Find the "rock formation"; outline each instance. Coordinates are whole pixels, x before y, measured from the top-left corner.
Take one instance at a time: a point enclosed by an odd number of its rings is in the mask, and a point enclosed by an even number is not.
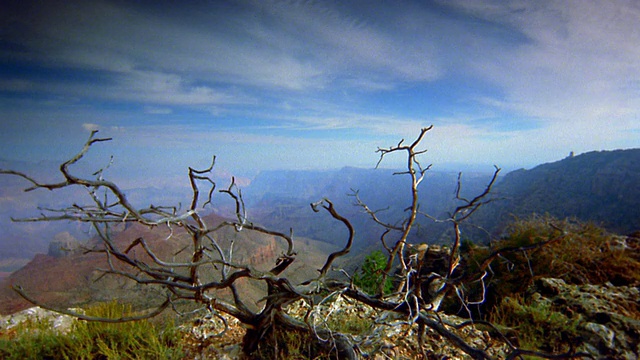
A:
[[[590,354],[595,358],[636,359],[640,356],[640,306],[637,301],[640,297],[640,291],[638,287],[630,286],[614,286],[609,283],[602,285],[570,285],[559,279],[549,278],[541,278],[534,285],[532,298],[534,302],[547,302],[552,304],[564,313],[568,315],[581,317],[578,329],[581,341],[576,350]]]
[[[57,234],[54,238],[49,245],[48,255],[57,258],[66,257],[70,256],[79,250],[81,245],[79,241],[68,232],[65,231]]]

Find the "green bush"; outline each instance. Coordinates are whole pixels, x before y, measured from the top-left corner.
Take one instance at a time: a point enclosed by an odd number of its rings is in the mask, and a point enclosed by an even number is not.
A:
[[[333,331],[350,334],[359,335],[369,334],[374,326],[373,320],[360,316],[357,314],[352,314],[348,315],[343,313],[338,313],[327,319],[327,326]]]
[[[383,277],[384,272],[387,262],[387,258],[381,251],[377,250],[369,254],[365,259],[359,272],[356,273],[353,278],[353,283],[363,291],[372,295],[377,293]],[[393,289],[393,283],[391,278],[387,277],[384,284],[383,289],[384,294],[390,294]]]

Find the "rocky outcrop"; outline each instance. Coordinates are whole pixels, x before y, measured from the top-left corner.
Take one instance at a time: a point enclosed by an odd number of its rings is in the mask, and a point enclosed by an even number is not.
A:
[[[405,318],[389,312],[378,311],[364,304],[339,296],[335,301],[316,306],[314,311],[310,311],[309,304],[303,299],[290,304],[285,310],[288,315],[301,321],[307,321],[312,327],[329,325],[334,328],[339,328],[355,347],[360,359],[408,359],[419,358],[421,351],[417,342],[417,327]],[[238,320],[221,313],[220,317],[198,319],[195,324],[181,327],[186,334],[187,356],[197,358],[237,359],[242,357],[240,344],[246,329]],[[504,358],[509,348],[503,343],[491,338],[489,332],[472,326],[467,326],[455,331],[456,335],[473,347],[484,350],[495,359]],[[449,341],[428,328],[422,350],[431,358],[444,359],[468,359],[471,358],[453,345]],[[438,320],[451,324],[460,324],[464,319],[439,313]],[[360,329],[355,325],[363,323],[373,325]],[[329,344],[328,338],[324,341],[318,340],[319,344]]]
[[[61,232],[55,236],[49,245],[48,255],[56,258],[67,257],[72,255],[79,250],[81,245],[79,241],[68,232]]]
[[[428,358],[441,359],[467,359],[472,358],[452,344],[450,340],[442,336],[432,329],[427,328],[421,350],[418,340],[418,326],[405,316],[392,312],[377,310],[367,305],[345,297],[339,297],[333,301],[316,306],[314,310],[309,313],[309,304],[302,300],[293,303],[286,310],[288,314],[296,318],[308,321],[312,326],[323,325],[329,325],[343,332],[355,346],[361,358],[381,360],[386,359],[405,359],[420,358],[421,353],[427,354]],[[505,358],[509,349],[507,345],[500,341],[491,337],[488,331],[472,325],[453,329],[467,320],[457,316],[440,313],[431,313],[427,316],[447,325],[449,330],[473,348],[484,350],[492,358]],[[363,324],[368,324],[363,328],[359,327]]]
[[[51,329],[60,333],[65,333],[69,331],[74,323],[77,319],[68,315],[58,313],[38,307],[33,307],[13,314],[0,317],[0,332],[9,332],[13,328],[26,321],[37,322],[45,322],[49,324]],[[80,309],[72,309],[75,311],[83,311]]]
[[[575,350],[591,354],[594,358],[637,359],[640,355],[640,306],[637,302],[640,298],[640,291],[638,287],[628,286],[614,286],[609,283],[602,285],[570,285],[559,279],[543,278],[535,282],[531,299],[535,302],[548,302],[568,316],[572,317],[579,316],[581,320],[578,327],[580,343]]]

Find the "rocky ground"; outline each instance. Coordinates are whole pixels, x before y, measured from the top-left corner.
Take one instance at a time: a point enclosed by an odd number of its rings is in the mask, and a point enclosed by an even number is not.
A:
[[[640,352],[640,306],[638,302],[640,291],[638,287],[605,285],[568,285],[562,280],[551,278],[541,278],[530,288],[530,295],[534,302],[552,304],[566,314],[579,317],[578,336],[572,339],[575,351],[597,359],[638,359]],[[367,359],[413,359],[421,357],[417,342],[417,326],[410,324],[407,319],[395,318],[388,313],[379,312],[363,304],[356,304],[345,298],[339,297],[309,313],[309,306],[303,301],[292,303],[287,310],[289,314],[300,319],[307,318],[312,325],[360,320],[378,325],[361,332],[348,335],[355,345],[360,356]],[[215,317],[200,319],[192,323],[182,325],[187,359],[242,359],[240,345],[246,329],[235,319],[224,315],[219,318]],[[10,333],[15,325],[29,318],[50,319],[52,326],[60,331],[67,331],[74,319],[39,308],[31,308],[0,319],[0,333]],[[503,358],[510,348],[493,334],[477,327],[469,326],[455,332],[473,347],[486,350],[494,358]],[[433,359],[469,359],[470,357],[454,347],[438,334],[427,330],[423,352]],[[457,324],[465,320],[454,316],[440,314],[441,321],[452,324]]]
[[[394,318],[389,313],[379,312],[366,305],[354,303],[344,298],[339,298],[329,306],[321,307],[308,318],[311,324],[317,325],[335,316],[340,322],[350,318],[358,318],[370,321],[372,325],[384,321],[385,325],[379,325],[361,334],[349,334],[349,338],[353,341],[360,356],[367,359],[415,359],[420,356],[417,341],[417,326],[409,324],[406,319]],[[217,336],[226,330],[222,320],[214,318],[199,322],[195,326],[186,328],[186,341],[189,345],[189,353],[192,359],[240,359],[240,344],[245,330],[237,320],[224,316],[228,327],[223,336]],[[476,348],[486,349],[489,354],[498,358],[503,357],[507,349],[506,345],[492,338],[488,332],[469,326],[456,333]],[[432,331],[428,331],[425,337],[424,352],[432,359],[471,359],[466,354],[450,345],[447,340]],[[299,319],[303,319],[308,315],[309,307],[304,301],[298,301],[287,308],[287,313]],[[441,317],[444,322],[456,324],[461,323],[463,319],[442,314]]]
[[[559,279],[543,278],[536,282],[532,298],[539,303],[545,302],[556,305],[564,313],[580,317],[580,321],[578,326],[577,351],[586,353],[596,358],[625,359],[638,359],[640,355],[640,289],[636,286],[613,286],[610,282],[603,285],[570,285]]]
[[[534,303],[551,303],[561,312],[575,317],[579,315],[578,336],[571,339],[575,351],[583,354],[587,358],[592,357],[598,359],[638,359],[640,354],[640,306],[638,302],[640,298],[640,291],[638,287],[605,285],[570,285],[559,279],[549,278],[541,278],[529,290]],[[368,333],[355,335],[351,337],[363,358],[378,359],[415,359],[420,353],[417,343],[416,325],[412,326],[404,319],[392,319],[388,317],[384,320],[388,325],[379,327]],[[244,333],[242,326],[234,319],[228,319],[229,329],[226,336],[212,338],[207,347],[200,349],[202,357],[194,356],[194,358],[220,358],[233,359],[239,356],[239,343]],[[315,319],[328,319],[329,315],[337,317],[359,317],[379,322],[385,315],[365,305],[352,303],[341,297],[329,307],[320,308],[315,315]],[[487,331],[474,327],[466,327],[456,333],[468,343],[479,349],[484,349],[494,358],[504,358],[509,347]],[[432,331],[427,331],[423,351],[432,359],[469,359],[470,357],[454,347],[443,338]],[[221,331],[221,322],[209,321],[192,328],[188,337],[195,349],[208,334],[214,334]],[[291,305],[288,309],[289,313],[301,319],[305,317],[309,308],[303,301]],[[445,323],[457,324],[465,320],[457,317],[441,314],[441,318]]]

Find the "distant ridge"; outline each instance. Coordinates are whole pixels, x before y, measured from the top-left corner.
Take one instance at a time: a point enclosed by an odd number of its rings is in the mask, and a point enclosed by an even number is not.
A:
[[[494,187],[493,198],[502,199],[488,205],[479,212],[474,220],[485,228],[498,233],[514,216],[525,217],[533,213],[542,214],[546,213],[559,218],[574,217],[583,221],[591,221],[613,232],[625,234],[640,230],[640,149],[627,149],[629,150],[595,151],[568,157],[559,161],[540,165],[529,170],[521,169],[509,173]]]
[[[365,214],[362,208],[353,204],[357,201],[353,194],[356,190],[360,199],[375,211],[379,210],[378,217],[387,223],[396,224],[406,216],[405,210],[411,203],[409,177],[405,174],[393,175],[404,170],[345,167],[337,171],[318,172],[308,171],[272,171],[259,174],[245,192],[246,200],[254,220],[280,231],[286,231],[293,226],[296,234],[336,245],[342,244],[346,235],[346,229],[335,222],[331,217],[314,213],[308,204],[326,197],[332,201],[341,215],[349,219],[356,230],[354,249],[366,248],[370,246],[380,246],[380,237],[384,230]],[[427,172],[420,188],[421,212],[440,218],[456,207],[455,192],[459,173],[451,171],[439,171],[434,169]],[[437,224],[423,216],[419,216],[420,231],[412,234],[410,242],[441,242],[449,229],[448,224],[441,223]],[[467,197],[476,195],[482,192],[491,178],[493,168],[489,167],[483,172],[464,172],[462,194]]]
[[[540,165],[528,170],[522,169],[505,174],[493,188],[492,197],[498,200],[480,209],[470,220],[494,236],[500,236],[504,228],[515,217],[526,217],[533,213],[548,213],[558,218],[573,217],[598,224],[613,232],[625,234],[640,230],[640,149],[608,151],[595,151],[568,157],[559,161]],[[356,228],[356,241],[354,248],[379,245],[382,230],[354,204],[355,198],[347,195],[357,190],[361,199],[375,210],[385,209],[379,213],[384,220],[393,223],[401,219],[409,202],[407,176],[393,176],[394,170],[347,167],[329,171],[264,171],[242,188],[250,219],[271,228],[286,232],[292,227],[297,235],[341,246],[346,230],[325,214],[315,214],[308,205],[325,197],[331,199],[342,214],[351,220]],[[77,239],[87,239],[88,226],[76,223],[12,223],[10,217],[26,217],[34,215],[34,209],[39,205],[55,207],[65,203],[47,191],[22,193],[26,183],[14,177],[6,176],[0,178],[0,271],[7,273],[17,270],[37,253],[46,253],[49,243],[58,232],[68,231]],[[420,188],[421,212],[444,219],[457,205],[455,194],[458,173],[435,166],[428,173]],[[152,202],[174,203],[183,197],[182,190],[170,189],[141,188],[128,190],[129,199],[140,205]],[[435,223],[421,215],[419,229],[410,240],[421,242],[449,242],[451,234],[448,223]],[[482,192],[490,179],[493,168],[488,167],[481,172],[463,171],[462,183],[463,197],[472,197]],[[464,230],[465,236],[479,242],[487,242],[490,238],[485,231],[475,233],[472,227]],[[207,209],[222,214],[226,208]]]

